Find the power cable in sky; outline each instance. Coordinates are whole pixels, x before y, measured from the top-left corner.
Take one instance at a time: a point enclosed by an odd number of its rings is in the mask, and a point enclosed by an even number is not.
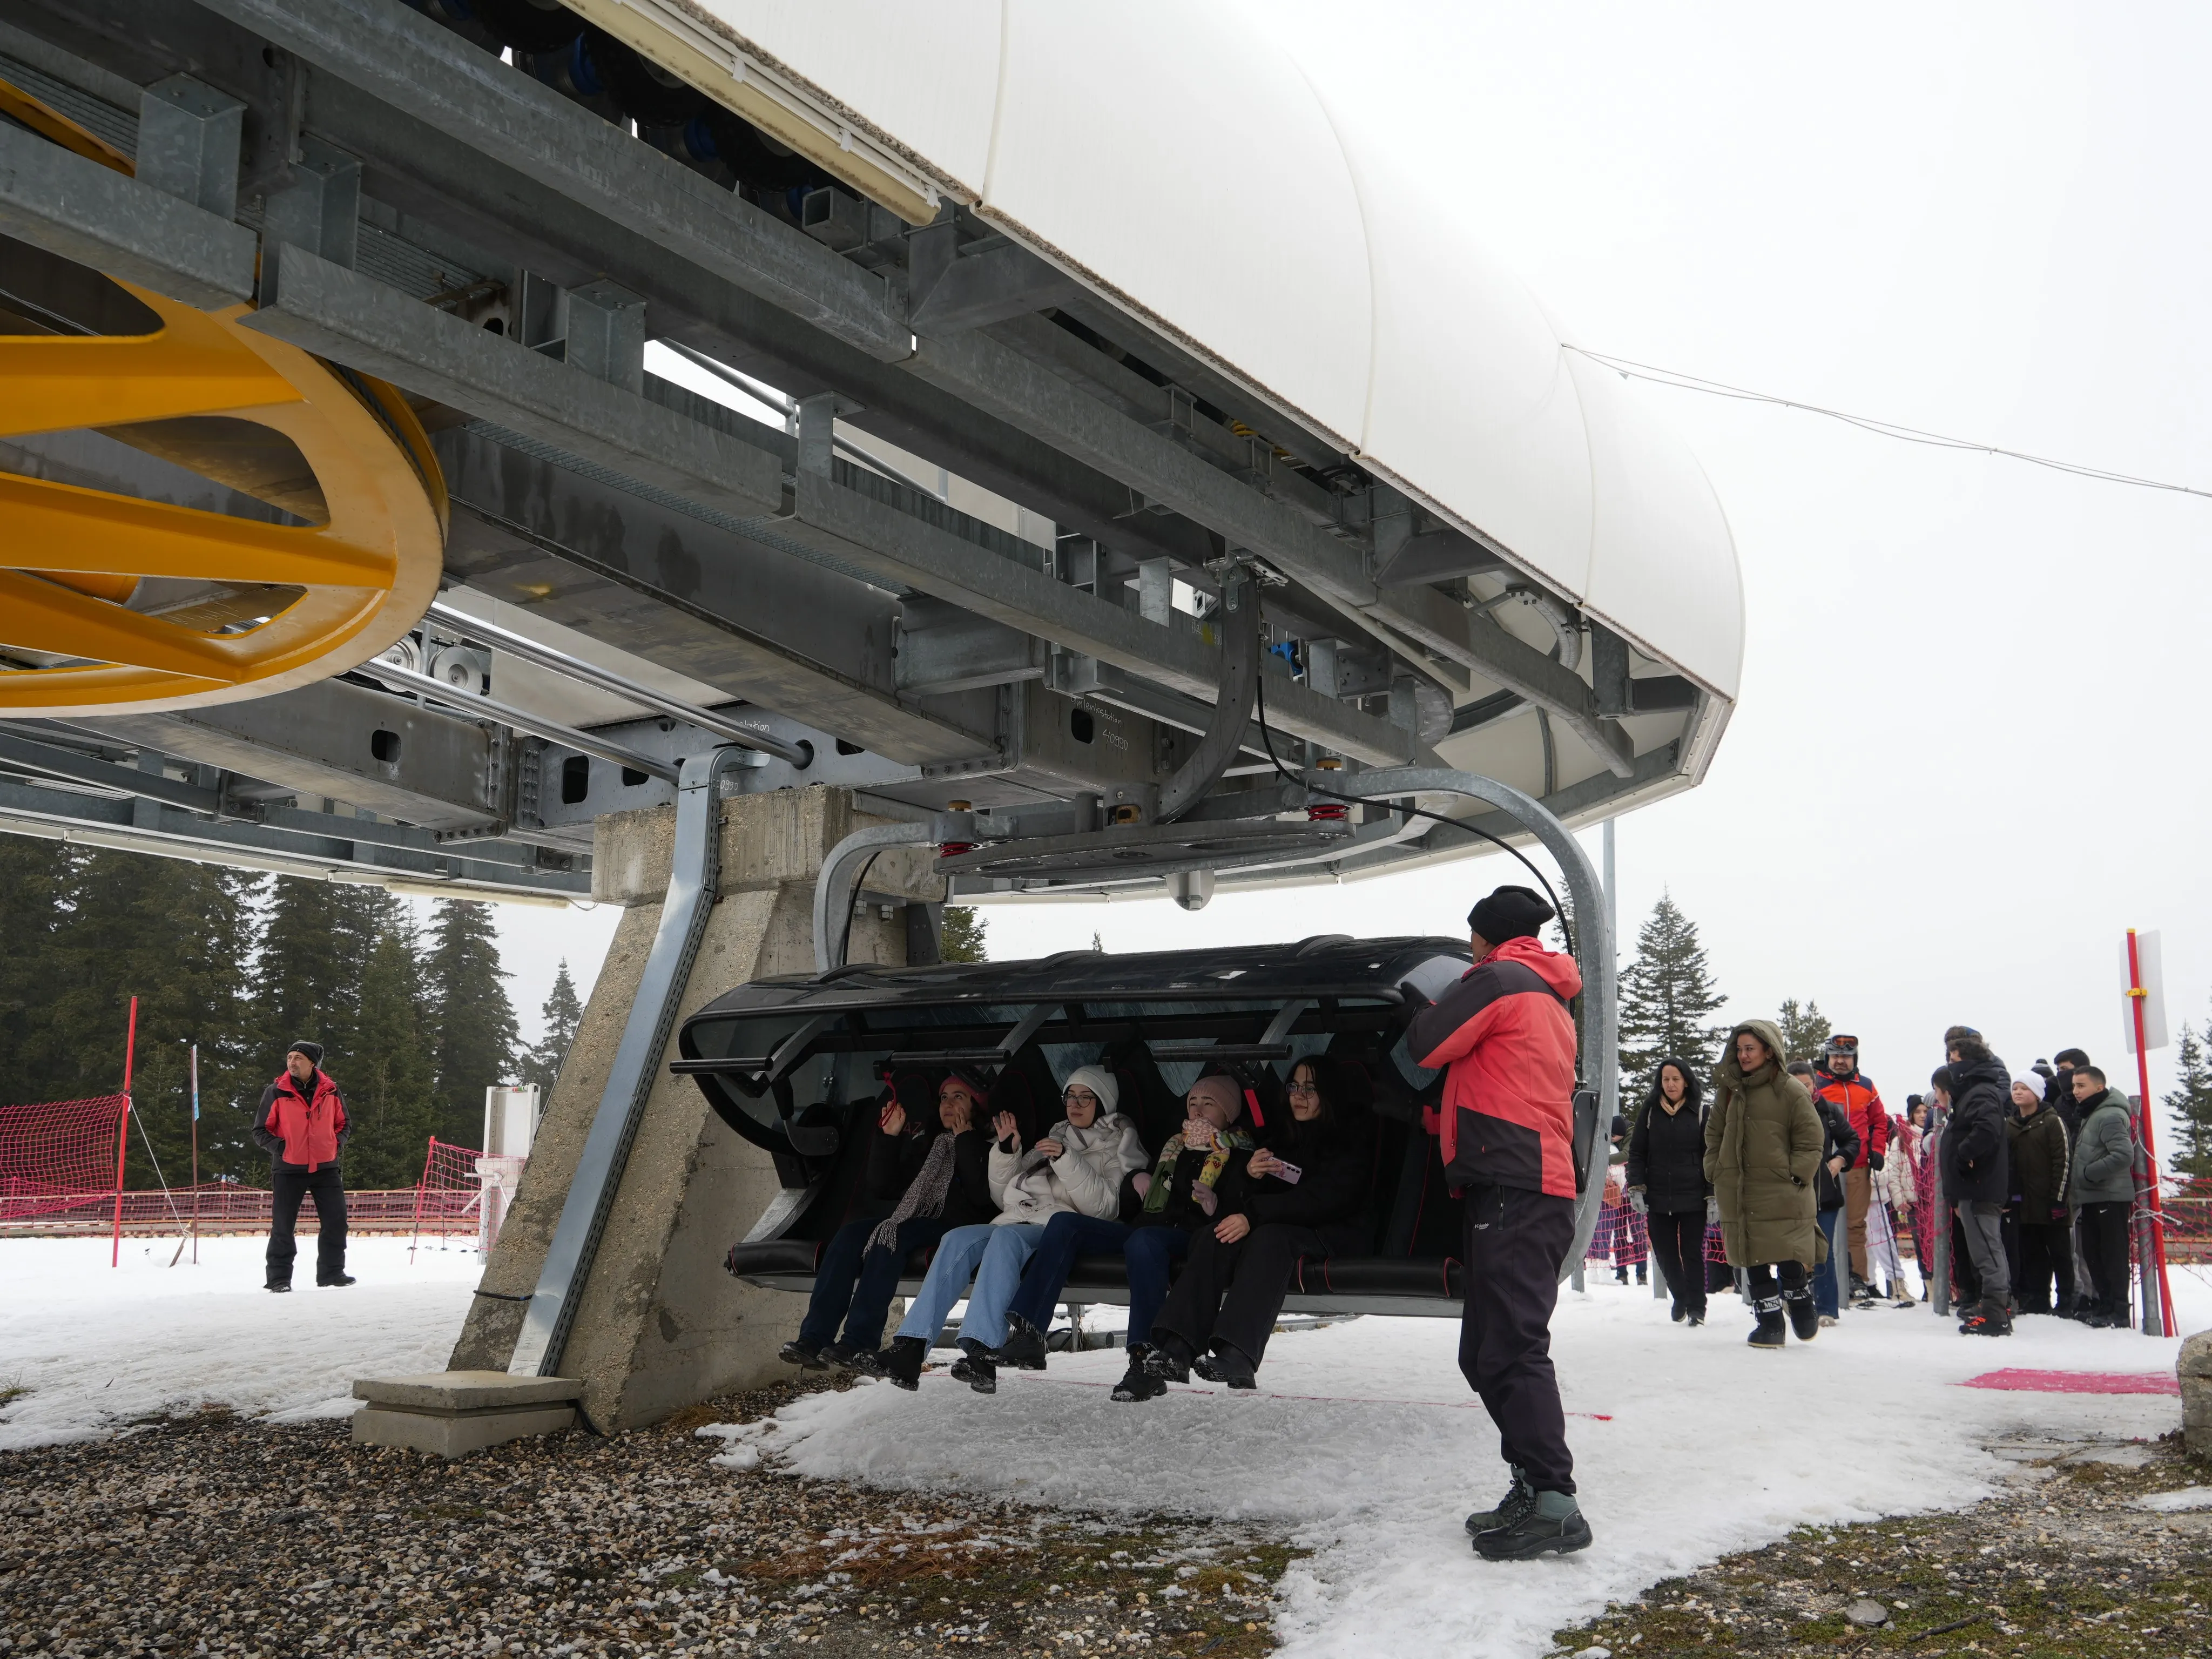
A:
[[[1719,397],[1771,404],[1826,416],[1885,437],[1935,447],[1972,451],[2012,459],[2097,481],[2212,499],[2212,490],[2139,477],[1906,427],[1899,424],[1725,384],[1566,344],[1563,347],[1627,377]]]

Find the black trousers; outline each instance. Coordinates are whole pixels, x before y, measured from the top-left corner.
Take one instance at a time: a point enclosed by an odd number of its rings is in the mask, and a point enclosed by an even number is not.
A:
[[[1178,1335],[1198,1354],[1225,1342],[1239,1349],[1256,1367],[1261,1362],[1287,1294],[1292,1273],[1300,1256],[1322,1258],[1357,1243],[1340,1231],[1281,1224],[1256,1227],[1236,1243],[1222,1244],[1209,1226],[1192,1231],[1188,1259],[1153,1323],[1153,1330]]]
[[[1981,1301],[1982,1291],[1980,1276],[1975,1267],[1971,1247],[1967,1241],[1965,1226],[1958,1212],[1960,1206],[1947,1206],[1952,1212],[1948,1220],[1950,1234],[1950,1258],[1955,1306],[1963,1309]]]
[[[312,1193],[319,1224],[317,1281],[321,1284],[344,1273],[347,1224],[343,1185],[339,1166],[332,1163],[312,1171],[276,1166],[272,1171],[273,1212],[271,1230],[266,1255],[268,1284],[290,1284],[296,1252],[295,1229],[302,1198]]]
[[[1573,1493],[1575,1487],[1555,1370],[1549,1357],[1549,1322],[1556,1304],[1559,1271],[1572,1245],[1575,1224],[1573,1200],[1519,1188],[1477,1186],[1465,1193],[1462,1262],[1466,1279],[1459,1366],[1499,1430],[1501,1457],[1522,1470],[1534,1490]]]
[[[1676,1213],[1652,1212],[1646,1217],[1651,1251],[1664,1275],[1673,1298],[1688,1314],[1703,1317],[1707,1310],[1704,1251],[1706,1226],[1703,1207],[1696,1211]]]
[[[2082,1252],[2089,1271],[2094,1311],[2107,1316],[2126,1319],[2130,1309],[2128,1229],[2131,1209],[2130,1201],[2085,1203],[2079,1210]]]
[[[2014,1279],[2015,1296],[2021,1312],[2039,1314],[2071,1310],[2075,1291],[2070,1224],[2065,1221],[2045,1224],[2022,1222],[2018,1225],[2019,1265]],[[2055,1307],[2051,1295],[2055,1279],[2057,1297]]]

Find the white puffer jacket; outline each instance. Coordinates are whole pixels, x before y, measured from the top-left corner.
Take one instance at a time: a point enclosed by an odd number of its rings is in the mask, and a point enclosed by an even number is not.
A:
[[[993,1224],[1040,1224],[1063,1212],[1075,1212],[1097,1218],[1111,1218],[1117,1213],[1121,1182],[1127,1173],[1145,1167],[1149,1163],[1134,1121],[1117,1114],[1100,1115],[1088,1129],[1078,1130],[1062,1119],[1042,1138],[1059,1141],[1066,1149],[1057,1159],[1048,1159],[1030,1146],[1009,1156],[993,1143],[987,1173],[990,1192],[1000,1210]]]

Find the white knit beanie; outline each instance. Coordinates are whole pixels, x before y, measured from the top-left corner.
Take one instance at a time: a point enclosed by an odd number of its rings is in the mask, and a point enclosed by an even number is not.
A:
[[[1090,1090],[1099,1100],[1101,1116],[1115,1114],[1118,1109],[1118,1084],[1112,1075],[1103,1067],[1094,1065],[1086,1065],[1078,1068],[1070,1074],[1064,1087],[1083,1086]]]
[[[2033,1070],[2014,1074],[2013,1082],[2016,1086],[2025,1086],[2039,1099],[2045,1098],[2046,1093],[2045,1079]]]

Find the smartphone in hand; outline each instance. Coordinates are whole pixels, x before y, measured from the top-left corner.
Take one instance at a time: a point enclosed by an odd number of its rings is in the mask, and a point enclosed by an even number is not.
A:
[[[1278,1158],[1272,1173],[1286,1183],[1296,1184],[1301,1179],[1303,1171],[1300,1167]]]

